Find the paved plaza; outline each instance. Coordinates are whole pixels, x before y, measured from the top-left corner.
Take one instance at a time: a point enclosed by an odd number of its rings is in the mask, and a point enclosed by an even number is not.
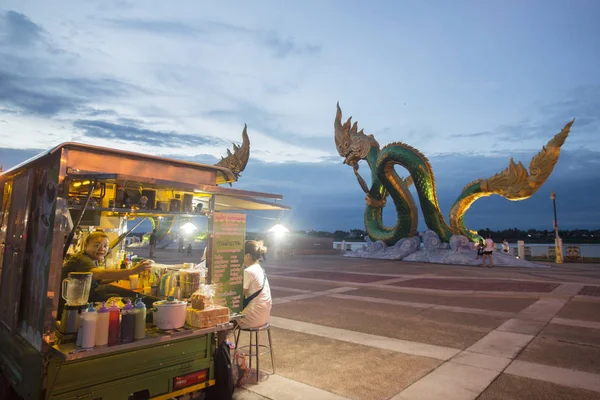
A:
[[[235,394],[237,399],[339,399],[448,400],[479,399],[483,400],[534,399],[600,399],[600,265],[580,264],[552,265],[548,268],[484,268],[345,258],[334,256],[303,256],[282,260],[269,260],[264,263],[273,294],[272,329],[275,352],[276,374],[271,374],[271,364],[268,356],[261,358],[261,384],[249,383]],[[259,340],[266,342],[266,335]]]

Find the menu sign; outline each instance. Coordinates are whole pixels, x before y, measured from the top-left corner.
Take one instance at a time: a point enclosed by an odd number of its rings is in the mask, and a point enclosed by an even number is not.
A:
[[[214,231],[211,277],[211,283],[216,284],[215,297],[215,303],[221,305],[229,307],[232,313],[239,312],[243,309],[243,266],[246,220],[245,214],[237,214],[216,212],[214,216],[213,233]]]

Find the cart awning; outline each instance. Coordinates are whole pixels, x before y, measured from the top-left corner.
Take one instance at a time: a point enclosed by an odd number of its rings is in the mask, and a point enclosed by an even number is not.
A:
[[[216,211],[236,211],[240,210],[251,211],[275,211],[288,210],[291,208],[282,204],[262,200],[255,198],[241,197],[222,195],[216,195],[215,202],[215,207]]]

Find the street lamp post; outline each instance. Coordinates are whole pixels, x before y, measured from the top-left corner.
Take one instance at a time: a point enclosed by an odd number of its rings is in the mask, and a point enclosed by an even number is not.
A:
[[[560,241],[557,218],[556,205],[556,195],[553,189],[550,197],[553,202],[554,218],[555,241],[556,263],[563,263],[562,251],[562,247]]]

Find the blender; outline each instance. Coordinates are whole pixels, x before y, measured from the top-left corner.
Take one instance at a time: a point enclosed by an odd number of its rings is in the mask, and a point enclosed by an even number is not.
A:
[[[78,332],[80,313],[87,308],[93,273],[89,272],[70,272],[67,278],[62,281],[62,297],[66,302],[62,312],[61,322],[58,330],[63,334],[73,334]]]

